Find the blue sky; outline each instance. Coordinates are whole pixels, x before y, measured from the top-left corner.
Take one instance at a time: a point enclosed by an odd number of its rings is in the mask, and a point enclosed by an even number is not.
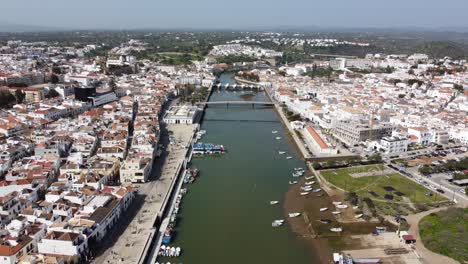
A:
[[[302,26],[339,27],[427,27],[431,28],[450,27],[468,27],[468,0],[319,0],[231,0],[227,1],[217,0],[76,0],[2,0],[0,21],[15,24],[91,29],[96,28],[128,29],[135,28],[223,28],[241,29],[256,27]]]

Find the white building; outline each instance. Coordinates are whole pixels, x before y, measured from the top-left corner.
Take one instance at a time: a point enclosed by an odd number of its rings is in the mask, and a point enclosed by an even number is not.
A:
[[[168,124],[191,124],[195,123],[198,112],[198,108],[195,106],[182,105],[184,106],[174,106],[169,109],[164,116],[163,121]]]
[[[127,158],[123,163],[120,169],[120,183],[143,183],[147,181],[151,171],[152,167],[152,159],[146,158],[133,157],[131,158]]]
[[[408,146],[410,142],[411,141],[406,138],[394,137],[383,137],[380,141],[380,146],[385,152],[387,154],[399,153],[406,152],[408,148]]]

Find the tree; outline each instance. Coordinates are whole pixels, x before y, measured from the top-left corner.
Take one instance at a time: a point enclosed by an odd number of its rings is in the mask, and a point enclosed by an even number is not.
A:
[[[60,75],[62,72],[60,67],[55,66],[53,67],[52,68],[52,72],[55,74]]]
[[[400,94],[399,93],[398,98],[404,98],[405,96],[405,94]]]
[[[56,84],[60,82],[58,81],[60,81],[58,76],[54,74],[52,74],[51,77],[51,82],[52,84]]]
[[[14,103],[16,100],[15,96],[9,91],[7,90],[0,90],[0,107],[6,107]]]
[[[14,97],[15,97],[18,104],[24,103],[23,102],[25,97],[25,93],[20,90],[21,89],[16,89],[15,92]]]
[[[116,91],[114,90],[118,87],[117,86],[115,82],[114,78],[111,78],[108,83],[108,87],[110,87],[112,91]]]
[[[60,96],[60,94],[54,89],[50,89],[48,94],[47,97],[48,98],[52,98]]]

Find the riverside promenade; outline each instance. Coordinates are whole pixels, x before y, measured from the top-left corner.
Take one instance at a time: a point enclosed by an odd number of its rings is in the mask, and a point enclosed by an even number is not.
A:
[[[94,263],[146,263],[148,253],[154,253],[154,248],[160,225],[164,218],[167,205],[173,201],[173,196],[177,185],[185,167],[191,144],[194,134],[198,128],[198,125],[168,125],[167,130],[172,131],[175,144],[162,144],[168,147],[166,150],[167,156],[159,158],[163,161],[161,168],[161,172],[148,182],[137,186],[138,188],[138,195],[143,198],[140,205],[134,205],[140,207],[136,215],[120,236],[116,240],[103,254],[94,260]]]
[[[266,94],[273,103],[276,111],[280,117],[283,123],[288,129],[289,132],[300,152],[302,156],[305,160],[312,158],[312,154],[305,148],[305,144],[302,139],[300,139],[296,132],[292,127],[289,121],[285,115],[280,105],[279,104],[271,94],[270,88],[269,88],[264,89],[264,90]]]

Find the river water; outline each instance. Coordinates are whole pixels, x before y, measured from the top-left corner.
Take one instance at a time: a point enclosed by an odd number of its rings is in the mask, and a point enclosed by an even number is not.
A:
[[[206,111],[202,127],[207,133],[201,141],[217,144],[223,144],[228,152],[222,156],[194,158],[191,166],[199,169],[200,175],[196,182],[188,187],[188,192],[182,203],[174,241],[171,245],[182,247],[182,257],[170,261],[180,263],[223,263],[227,264],[252,263],[319,263],[314,256],[290,231],[287,224],[278,228],[271,228],[271,222],[276,219],[286,219],[282,207],[282,200],[289,186],[288,181],[292,179],[291,173],[294,167],[305,166],[287,136],[286,132],[273,108],[242,106],[210,106]],[[213,91],[210,101],[245,100],[245,94],[252,94],[246,100],[269,101],[264,92],[236,91]],[[222,75],[221,83],[232,82],[230,75]],[[270,205],[269,200],[279,200],[280,204]],[[278,150],[287,152],[280,156]],[[278,134],[272,134],[275,129]],[[292,159],[285,158],[293,155]],[[274,138],[283,137],[279,140]]]

